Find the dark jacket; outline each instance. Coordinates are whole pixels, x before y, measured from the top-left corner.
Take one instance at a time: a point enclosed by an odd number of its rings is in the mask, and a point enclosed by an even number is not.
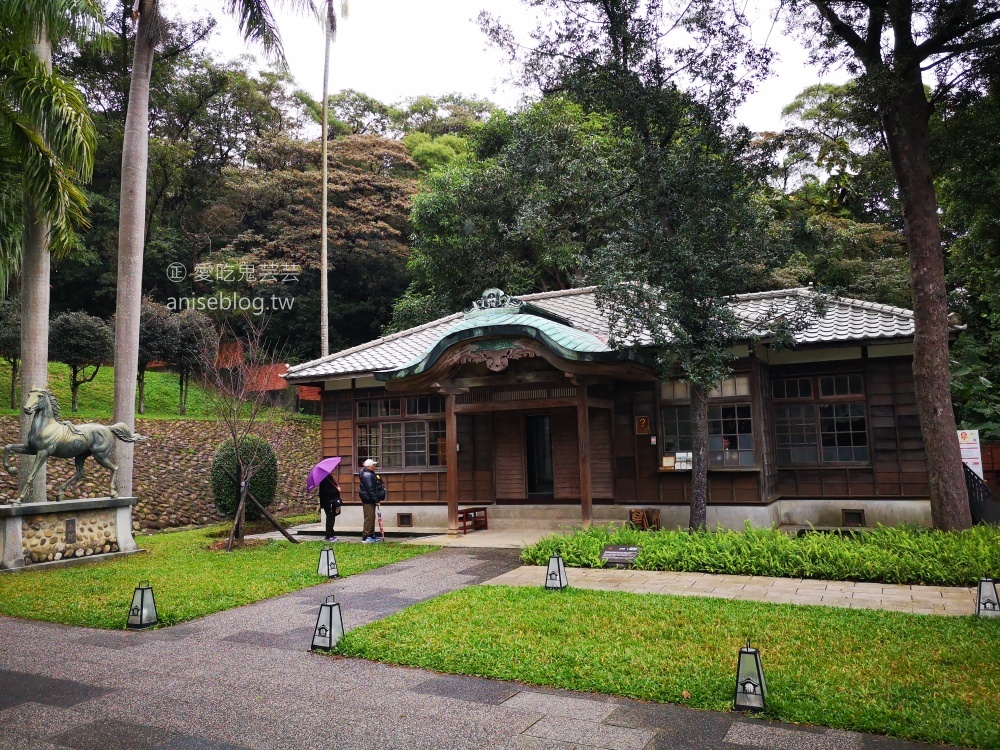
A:
[[[338,506],[342,505],[342,501],[340,492],[331,476],[327,476],[320,484],[319,489],[320,505],[323,510],[327,511]]]
[[[359,475],[359,485],[358,494],[363,503],[370,504],[375,504],[379,502],[378,497],[378,480],[375,472],[369,469],[362,469]]]

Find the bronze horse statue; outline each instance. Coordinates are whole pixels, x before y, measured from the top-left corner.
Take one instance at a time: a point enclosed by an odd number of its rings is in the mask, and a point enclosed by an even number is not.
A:
[[[92,454],[97,463],[111,471],[110,496],[117,497],[114,483],[119,469],[110,459],[115,439],[127,442],[135,442],[149,439],[131,431],[125,423],[117,423],[109,426],[93,423],[75,425],[61,419],[60,409],[55,397],[48,389],[34,388],[29,393],[23,412],[33,416],[27,442],[5,445],[2,456],[3,468],[12,476],[18,474],[18,469],[9,462],[12,453],[37,456],[17,500],[11,504],[18,505],[31,493],[32,480],[50,456],[75,459],[76,469],[75,474],[57,490],[57,500],[64,499],[66,490],[83,477],[86,458]]]

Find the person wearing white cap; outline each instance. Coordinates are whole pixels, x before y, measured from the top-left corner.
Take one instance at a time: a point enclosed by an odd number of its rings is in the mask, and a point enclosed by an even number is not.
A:
[[[370,543],[378,541],[374,531],[376,511],[376,505],[385,497],[385,487],[374,470],[378,462],[372,459],[366,459],[359,475],[359,488],[358,493],[363,505],[364,521],[362,536],[362,543]]]

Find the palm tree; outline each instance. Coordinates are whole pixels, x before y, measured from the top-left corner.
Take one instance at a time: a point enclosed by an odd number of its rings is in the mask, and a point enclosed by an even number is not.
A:
[[[138,351],[145,224],[146,182],[148,157],[149,87],[155,49],[159,36],[161,19],[157,0],[134,0],[133,19],[138,21],[123,142],[119,232],[119,256],[116,312],[114,420],[134,427],[135,405],[138,369]],[[234,17],[244,38],[261,46],[267,57],[284,66],[285,60],[281,41],[268,0],[221,0],[222,8]],[[116,488],[120,496],[132,496],[133,446],[122,442],[117,449],[116,458],[120,469]],[[312,0],[274,0],[291,8],[317,13]]]
[[[337,24],[337,15],[334,5],[334,0],[325,0],[325,17],[321,18],[324,26],[324,39],[325,43],[323,89],[322,94],[322,190],[321,225],[321,356],[326,357],[329,353],[328,302],[328,128],[329,93],[328,88],[331,43],[336,38]],[[348,13],[348,0],[340,0],[340,15],[345,18]]]
[[[22,291],[21,377],[23,394],[35,387],[45,387],[47,379],[50,251],[62,255],[74,245],[76,229],[85,225],[86,197],[77,184],[90,179],[97,137],[82,96],[70,81],[52,72],[52,46],[65,36],[85,37],[99,32],[102,21],[101,6],[94,0],[0,0],[0,288],[5,290],[11,278],[20,270]],[[37,473],[33,497],[37,502],[45,499],[45,470]],[[25,440],[30,423],[22,416],[21,437]],[[29,473],[31,458],[25,457],[21,480]]]

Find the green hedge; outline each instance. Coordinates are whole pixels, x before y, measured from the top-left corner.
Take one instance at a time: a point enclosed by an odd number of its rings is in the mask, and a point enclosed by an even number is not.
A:
[[[642,548],[635,567],[642,570],[695,572],[930,585],[974,585],[980,577],[1000,578],[1000,526],[979,526],[963,532],[946,532],[914,527],[877,527],[852,535],[812,532],[796,537],[774,529],[755,529],[748,524],[744,531],[689,532],[681,531],[642,532],[631,528],[602,527],[582,530],[568,536],[551,535],[522,550],[523,562],[544,565],[552,554],[560,553],[569,567],[604,567],[598,556],[605,545],[636,545]]]
[[[275,498],[278,480],[278,468],[277,459],[271,446],[265,439],[254,436],[248,436],[243,440],[247,447],[247,455],[255,456],[255,462],[262,461],[262,465],[250,481],[250,491],[264,507],[270,506]],[[216,507],[228,517],[234,517],[237,503],[236,484],[226,475],[224,468],[237,477],[237,467],[235,451],[231,440],[227,440],[217,450],[211,466],[211,482]],[[246,519],[255,521],[262,515],[254,504],[248,500],[246,506]],[[262,454],[254,454],[253,444]]]

